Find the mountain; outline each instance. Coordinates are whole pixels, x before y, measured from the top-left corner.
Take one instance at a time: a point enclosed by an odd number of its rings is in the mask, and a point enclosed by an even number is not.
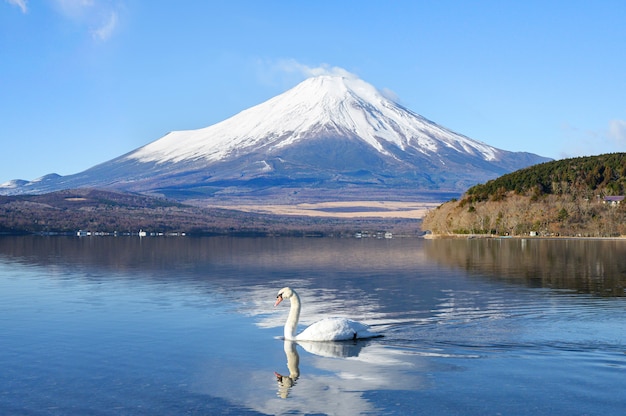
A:
[[[523,167],[550,160],[531,153],[505,151],[453,132],[428,120],[387,98],[371,85],[356,77],[334,76],[318,76],[306,80],[286,92],[214,125],[198,130],[174,131],[151,143],[80,173],[66,176],[50,175],[28,183],[13,181],[0,187],[0,194],[41,193],[71,188],[94,187],[145,193],[183,199],[250,197],[259,199],[304,198],[316,195],[331,198],[389,198],[426,192],[446,192],[459,194],[471,186]]]

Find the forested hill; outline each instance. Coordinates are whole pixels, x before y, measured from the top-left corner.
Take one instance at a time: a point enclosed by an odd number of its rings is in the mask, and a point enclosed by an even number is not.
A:
[[[612,153],[596,156],[582,157],[559,160],[536,165],[510,173],[471,188],[466,192],[466,196],[473,201],[481,201],[500,198],[506,192],[513,191],[518,194],[532,193],[535,197],[545,194],[553,194],[557,195],[568,194],[580,195],[587,192],[600,191],[607,195],[624,195],[626,191],[626,153]]]
[[[609,237],[626,236],[626,200],[605,200],[607,196],[626,196],[626,153],[614,153],[595,156],[566,159],[544,163],[510,173],[471,188],[458,200],[452,200],[429,212],[423,223],[423,230],[430,230],[434,235],[459,234],[565,236]]]

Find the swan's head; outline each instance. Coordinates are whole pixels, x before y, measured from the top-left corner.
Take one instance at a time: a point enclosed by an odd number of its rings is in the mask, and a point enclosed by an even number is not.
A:
[[[294,291],[290,288],[289,287],[285,287],[279,291],[277,297],[276,296],[276,301],[274,306],[276,306],[281,303],[284,299],[288,299],[292,297],[294,295]]]

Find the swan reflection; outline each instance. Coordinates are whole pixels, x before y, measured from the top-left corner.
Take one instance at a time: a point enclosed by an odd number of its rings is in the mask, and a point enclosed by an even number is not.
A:
[[[355,341],[325,342],[297,341],[297,344],[301,346],[307,352],[321,357],[340,358],[357,357],[363,348],[368,345],[369,341],[364,341],[356,340]]]
[[[290,390],[295,384],[300,375],[299,370],[299,355],[296,348],[296,342],[287,340],[284,340],[284,350],[287,360],[287,366],[289,371],[289,375],[282,375],[278,372],[274,372],[275,376],[277,377],[278,389],[277,395],[282,398],[287,398]]]
[[[329,342],[313,342],[284,340],[283,346],[287,361],[288,375],[281,374],[278,372],[274,372],[277,379],[278,387],[278,396],[282,398],[287,398],[292,387],[294,387],[300,375],[299,366],[300,358],[297,349],[298,344],[308,353],[322,357],[339,358],[357,357],[362,349],[367,345],[367,342],[361,341]]]

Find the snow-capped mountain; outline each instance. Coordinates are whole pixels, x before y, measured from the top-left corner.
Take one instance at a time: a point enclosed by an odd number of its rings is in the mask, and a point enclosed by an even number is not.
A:
[[[428,120],[387,98],[371,85],[360,79],[348,76],[318,76],[306,80],[284,93],[221,122],[202,129],[172,132],[157,140],[131,152],[77,174],[67,176],[47,175],[42,179],[26,183],[15,181],[0,187],[0,194],[39,193],[75,187],[98,187],[174,196],[183,199],[236,195],[271,195],[270,189],[296,193],[303,190],[365,193],[364,197],[373,191],[381,196],[424,191],[463,192],[467,187],[517,169],[549,160],[543,157],[528,153],[504,151],[453,132]]]
[[[129,157],[145,162],[175,162],[201,158],[211,161],[223,160],[264,148],[268,154],[279,154],[281,149],[316,136],[332,134],[343,137],[354,136],[383,155],[391,157],[393,153],[385,149],[390,145],[405,150],[412,148],[424,153],[434,153],[442,145],[473,154],[480,154],[486,160],[495,160],[497,152],[494,148],[443,129],[385,98],[373,87],[362,80],[328,76],[322,76],[308,79],[289,91],[262,104],[249,109],[225,121],[200,130],[175,132],[132,153]]]

